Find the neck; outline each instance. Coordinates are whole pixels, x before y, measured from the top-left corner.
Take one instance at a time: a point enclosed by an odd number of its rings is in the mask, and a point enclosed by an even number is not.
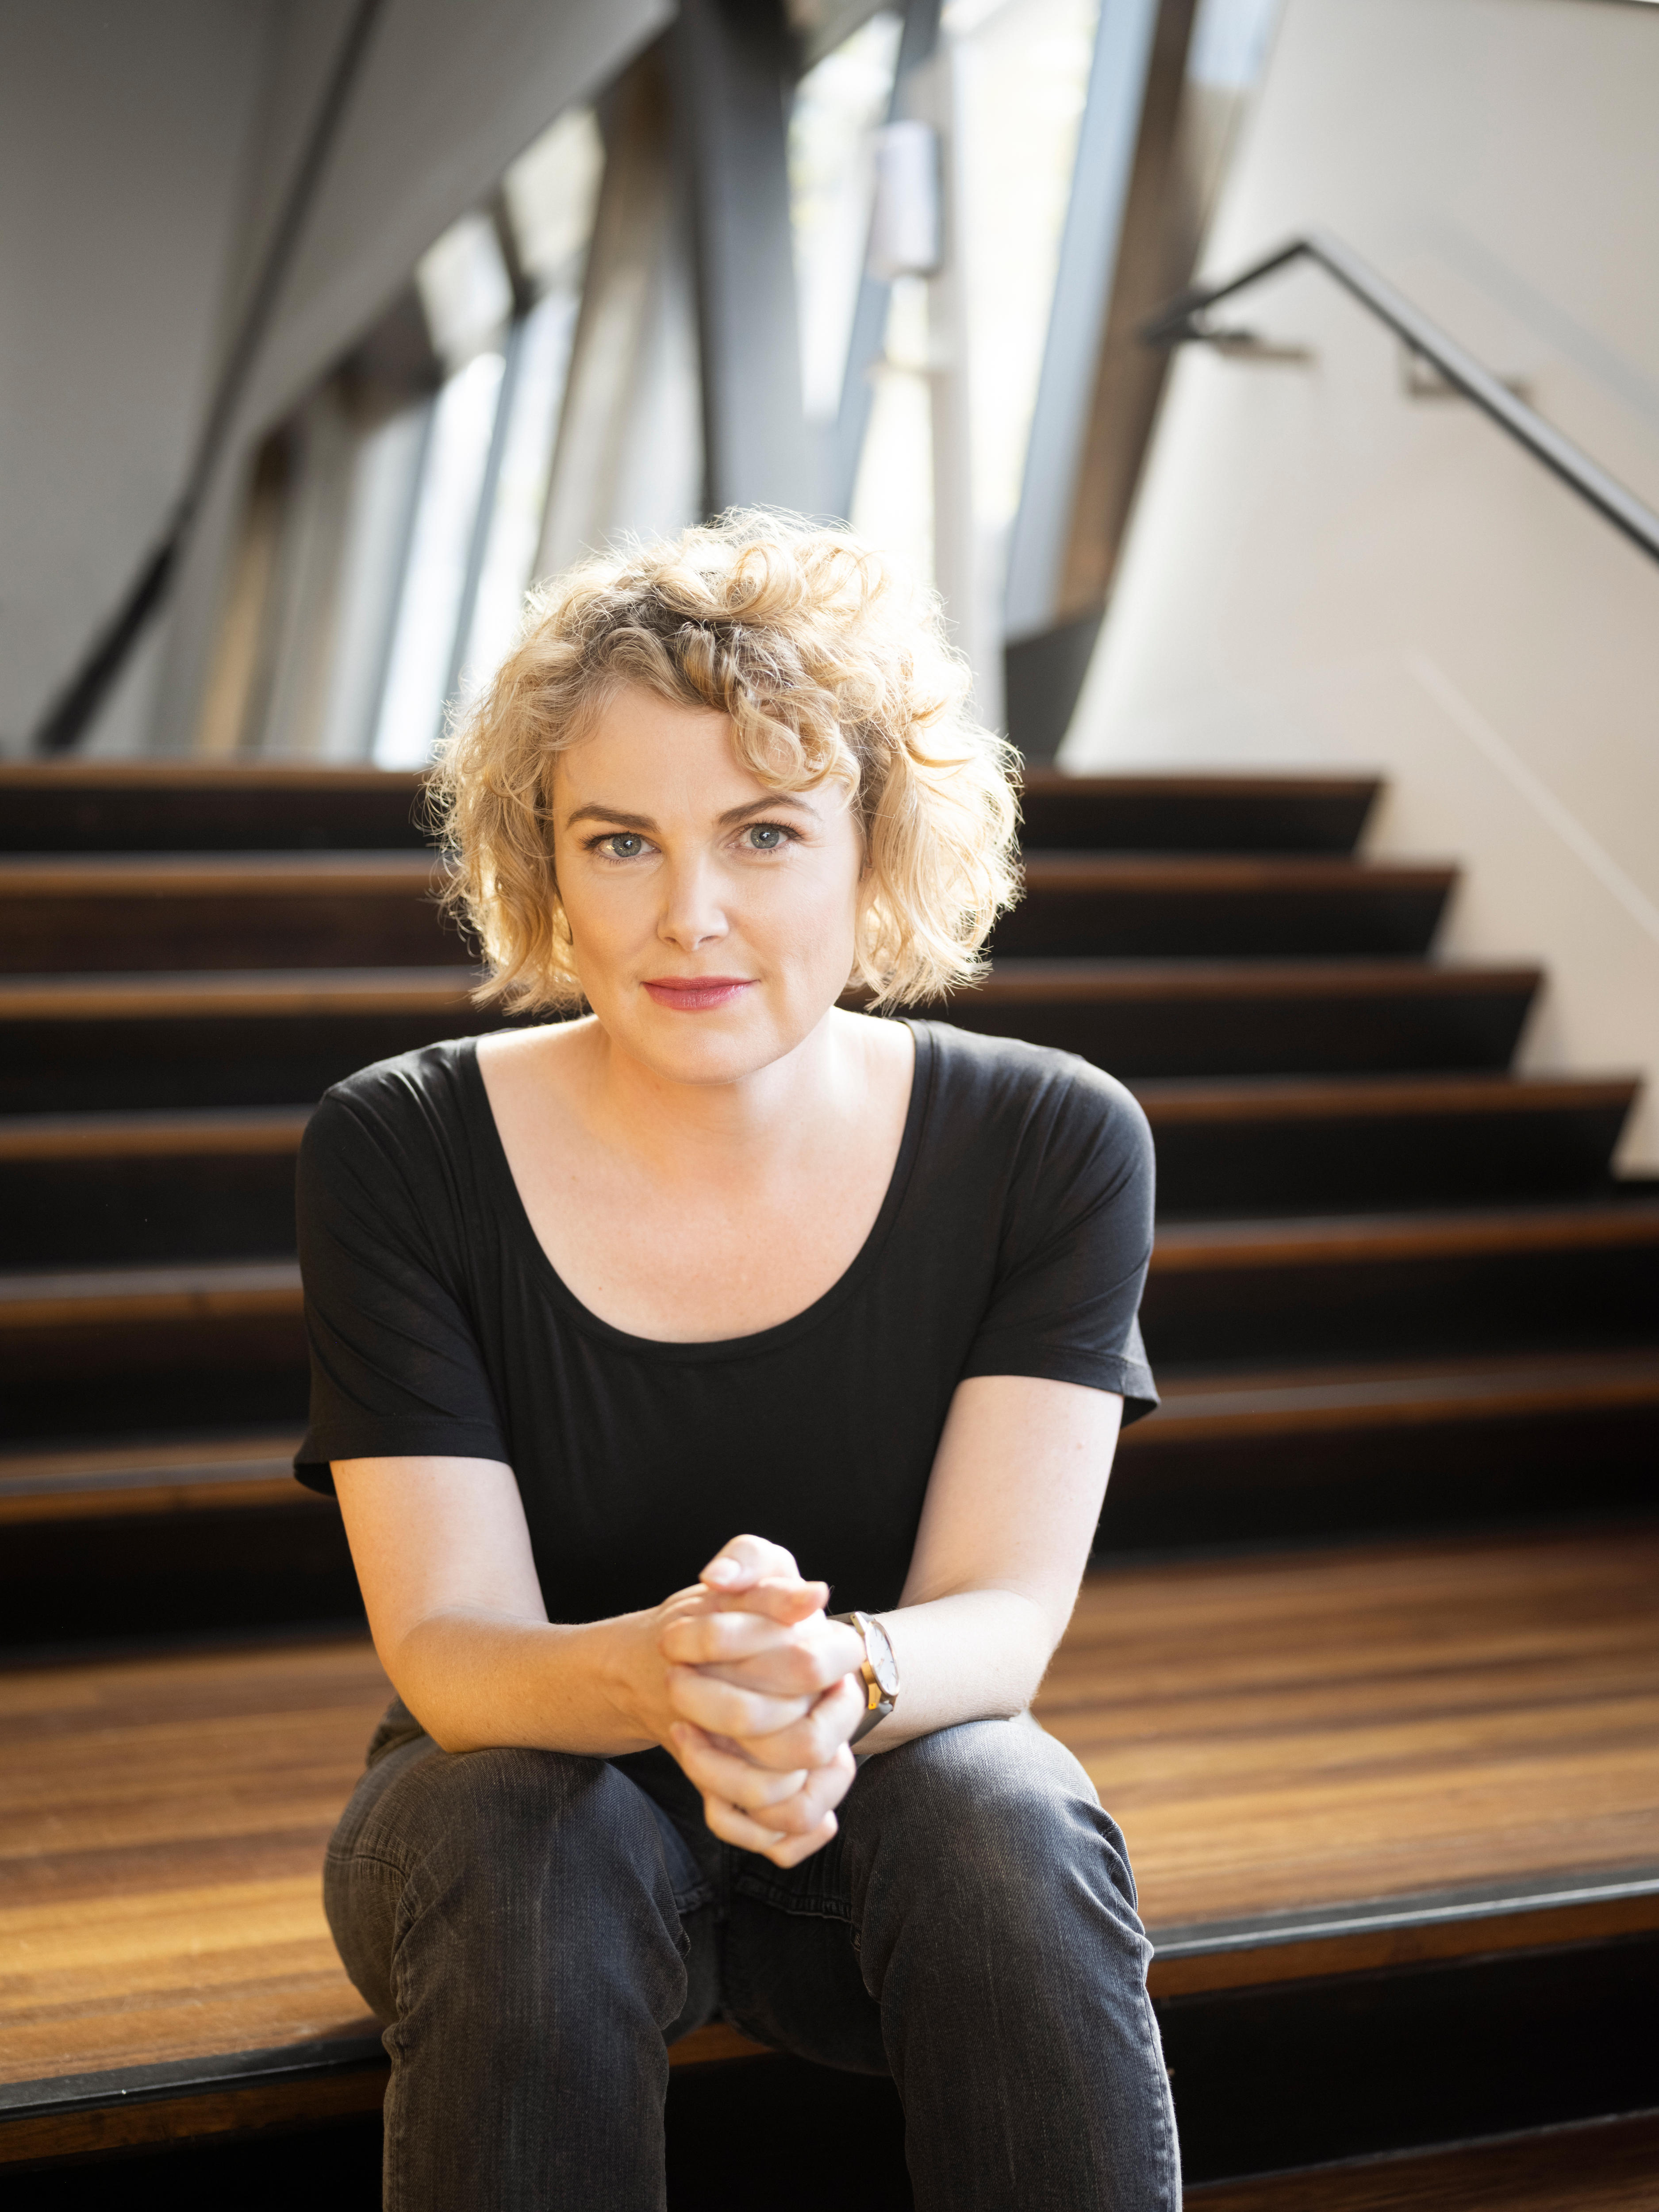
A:
[[[821,1141],[826,1122],[855,1120],[869,1093],[872,1071],[857,1018],[830,1011],[791,1052],[737,1081],[712,1084],[680,1083],[664,1077],[623,1051],[597,1023],[593,1025],[583,1106],[590,1127],[602,1140],[634,1154],[663,1173],[717,1181],[739,1173],[750,1183]]]

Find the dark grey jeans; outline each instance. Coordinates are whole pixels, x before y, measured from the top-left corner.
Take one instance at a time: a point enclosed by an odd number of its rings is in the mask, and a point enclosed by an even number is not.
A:
[[[331,1843],[325,1872],[327,1914],[349,1974],[388,2028],[385,2204],[390,2212],[646,2212],[664,2205],[663,2112],[670,2042],[716,2016],[770,2046],[840,2069],[892,2075],[905,2107],[908,2161],[921,2212],[1152,2212],[1181,2202],[1174,2114],[1145,1976],[1149,1956],[1122,1838],[1074,1758],[1028,1718],[959,1725],[866,1760],[843,1803],[833,1844],[787,1873],[712,1837],[689,1781],[661,1751],[613,1760],[507,1748],[446,1755],[396,1704],[371,1746],[370,1764]]]

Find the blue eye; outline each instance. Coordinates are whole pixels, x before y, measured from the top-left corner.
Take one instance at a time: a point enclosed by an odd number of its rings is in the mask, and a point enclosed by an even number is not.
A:
[[[787,833],[781,825],[771,823],[757,823],[750,826],[748,833],[753,850],[775,851],[781,848],[787,842]]]
[[[644,839],[637,833],[614,833],[605,842],[615,857],[625,859],[635,857],[644,849]]]

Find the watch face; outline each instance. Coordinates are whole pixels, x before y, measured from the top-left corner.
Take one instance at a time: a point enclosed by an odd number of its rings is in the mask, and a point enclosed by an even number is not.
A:
[[[865,1641],[867,1660],[884,1698],[896,1699],[898,1692],[899,1680],[896,1658],[884,1628],[878,1620],[870,1617]]]

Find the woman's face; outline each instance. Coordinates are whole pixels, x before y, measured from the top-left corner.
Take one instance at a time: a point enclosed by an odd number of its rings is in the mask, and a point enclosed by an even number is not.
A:
[[[857,823],[836,785],[791,795],[769,791],[736,757],[728,720],[719,712],[690,709],[630,685],[608,702],[591,733],[557,758],[554,783],[556,868],[582,989],[611,1041],[665,1079],[708,1084],[737,1081],[792,1052],[818,1024],[846,986],[852,968],[864,856]]]

